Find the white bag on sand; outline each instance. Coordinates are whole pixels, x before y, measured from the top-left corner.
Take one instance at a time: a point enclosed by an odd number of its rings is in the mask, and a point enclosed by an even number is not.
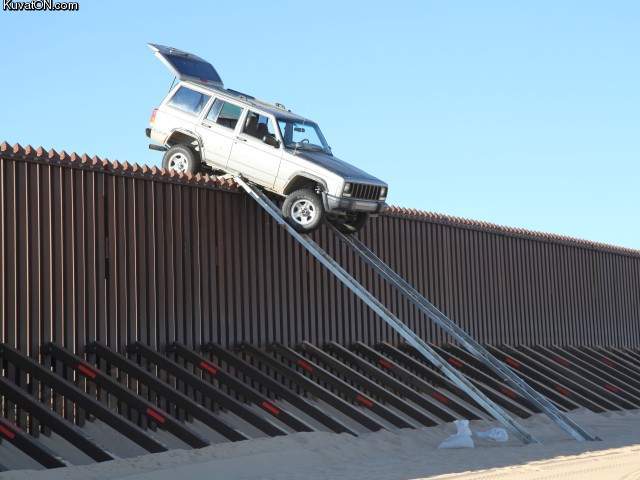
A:
[[[457,429],[456,433],[450,436],[437,447],[440,449],[465,448],[474,448],[474,442],[471,436],[472,433],[469,427],[469,420],[456,420],[454,423]]]
[[[492,428],[486,431],[481,431],[475,432],[476,436],[481,438],[488,439],[498,442],[505,442],[509,440],[508,434],[506,430],[502,428]]]

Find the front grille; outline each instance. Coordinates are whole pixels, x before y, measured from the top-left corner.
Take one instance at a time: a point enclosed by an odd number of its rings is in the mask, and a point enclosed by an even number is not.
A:
[[[380,197],[380,192],[382,187],[374,185],[362,184],[354,183],[353,185],[352,183],[351,196],[353,198],[369,200],[378,200]]]

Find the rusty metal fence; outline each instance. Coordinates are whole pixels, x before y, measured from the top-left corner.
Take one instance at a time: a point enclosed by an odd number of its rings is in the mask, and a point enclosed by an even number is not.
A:
[[[225,346],[243,342],[259,345],[276,342],[291,346],[306,340],[319,345],[332,340],[339,343],[396,341],[394,334],[366,307],[328,273],[230,182],[208,177],[189,178],[156,169],[4,143],[0,147],[0,332],[2,341],[34,355],[41,344],[52,341],[77,353],[94,340],[115,348],[137,341],[157,347],[176,341],[191,346],[211,342]],[[480,341],[488,344],[640,346],[640,255],[638,251],[402,209],[393,208],[369,224],[361,235],[366,244],[447,314]],[[316,233],[314,238],[366,286],[425,339],[439,344],[447,341],[446,337],[337,241],[326,228]]]

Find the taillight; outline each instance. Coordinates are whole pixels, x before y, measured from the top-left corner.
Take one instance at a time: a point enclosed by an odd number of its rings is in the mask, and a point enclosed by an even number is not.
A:
[[[155,122],[156,115],[158,110],[156,109],[155,108],[152,112],[150,119],[150,124],[154,124]]]

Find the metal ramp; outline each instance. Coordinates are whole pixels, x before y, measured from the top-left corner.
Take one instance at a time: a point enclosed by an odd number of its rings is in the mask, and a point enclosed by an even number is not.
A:
[[[439,370],[455,385],[468,395],[480,406],[525,444],[538,442],[498,404],[489,398],[468,379],[440,356],[438,352],[424,341],[356,280],[317,244],[309,237],[298,232],[286,222],[279,209],[265,194],[240,177],[235,177],[236,182],[281,226],[287,229],[289,234],[357,296],[362,300],[389,325],[411,346]],[[347,236],[334,229],[336,235],[380,275],[389,282],[423,312],[475,357],[484,363],[500,377],[506,381],[521,395],[577,441],[587,441],[600,440],[580,427],[555,406],[555,404],[532,388],[511,369],[492,355],[469,335],[441,312],[414,288],[380,259],[358,239],[352,236]]]

